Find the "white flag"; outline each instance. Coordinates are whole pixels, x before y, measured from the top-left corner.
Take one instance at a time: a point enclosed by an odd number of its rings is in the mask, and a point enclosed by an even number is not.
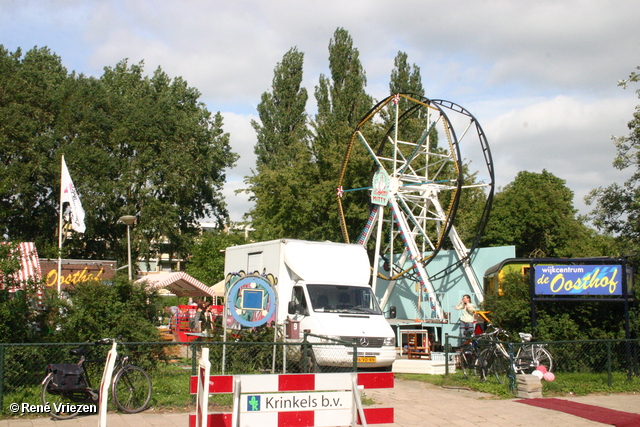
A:
[[[62,159],[61,188],[61,197],[60,208],[62,209],[64,203],[67,202],[70,204],[71,216],[71,225],[73,230],[80,233],[84,233],[85,229],[86,229],[84,221],[85,213],[83,209],[76,189],[72,181],[63,156]]]

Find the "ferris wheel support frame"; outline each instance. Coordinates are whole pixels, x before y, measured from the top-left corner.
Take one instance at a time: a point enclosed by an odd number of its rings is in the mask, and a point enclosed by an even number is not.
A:
[[[470,255],[477,245],[490,211],[493,194],[493,165],[486,137],[478,122],[466,109],[454,103],[443,100],[432,100],[405,94],[397,94],[378,103],[361,121],[352,135],[341,170],[338,191],[338,203],[342,228],[345,240],[349,242],[341,199],[343,193],[347,191],[366,190],[367,188],[342,189],[342,183],[355,141],[359,140],[373,160],[375,166],[385,172],[389,170],[387,185],[390,195],[388,204],[373,205],[364,228],[355,242],[365,246],[373,235],[376,223],[376,239],[372,268],[372,287],[375,293],[379,277],[389,281],[381,302],[382,308],[386,306],[398,279],[404,275],[419,283],[417,301],[419,312],[424,292],[430,294],[432,316],[443,320],[443,312],[440,299],[426,270],[426,266],[441,248],[445,235],[449,238],[459,260],[435,275],[447,274],[455,267],[460,266],[479,302],[484,300],[481,285],[470,263]],[[453,224],[462,188],[488,187],[489,191],[483,212],[477,227],[475,240],[470,250],[463,242]],[[489,184],[475,184],[464,186],[459,144],[471,128],[475,128],[490,178]],[[363,126],[383,109],[393,99],[395,121],[376,152],[362,133]],[[437,115],[417,141],[399,141],[398,136],[399,125],[416,110],[426,106],[427,119],[433,111]],[[444,128],[444,132],[449,144],[449,155],[429,149],[429,136],[431,131],[439,122]],[[430,179],[422,175],[422,167],[413,168],[412,162],[418,155],[427,157],[427,165],[433,157],[438,170]],[[448,157],[459,173],[457,179],[438,179],[437,175],[444,166]],[[459,136],[446,112],[458,114],[469,120]],[[386,221],[390,227],[390,242],[382,257],[382,228]],[[440,191],[452,191],[453,197],[446,213],[441,204],[439,198]],[[399,101],[401,97],[416,103],[399,116]],[[394,256],[393,240],[402,238],[404,249],[401,255]],[[379,269],[382,258],[389,264],[389,277],[385,277]],[[383,155],[384,143],[392,143],[393,155]],[[438,231],[435,236],[424,226],[433,223]],[[415,146],[413,151],[403,153],[398,147],[402,146]],[[384,218],[385,206],[389,207],[389,219]],[[419,200],[424,200],[424,206],[419,210]],[[422,241],[422,248],[418,248],[417,237]],[[411,266],[405,269],[409,257]],[[428,247],[432,252],[425,256]]]

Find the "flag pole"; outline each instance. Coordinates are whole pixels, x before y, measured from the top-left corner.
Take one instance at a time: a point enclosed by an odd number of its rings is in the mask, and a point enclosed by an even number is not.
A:
[[[57,291],[59,296],[61,292],[61,263],[62,259],[61,256],[62,246],[63,238],[62,240],[63,224],[63,203],[62,199],[63,183],[62,174],[64,162],[64,154],[62,154],[61,159],[60,199],[59,214],[59,243],[58,260],[57,283]]]

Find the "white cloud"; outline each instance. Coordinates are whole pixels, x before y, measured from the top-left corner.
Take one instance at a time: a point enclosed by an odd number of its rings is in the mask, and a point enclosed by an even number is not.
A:
[[[251,208],[252,204],[248,199],[249,196],[245,193],[236,194],[237,190],[248,188],[243,179],[251,174],[251,170],[254,166],[256,157],[254,153],[254,147],[257,140],[255,132],[251,125],[251,120],[257,120],[257,116],[246,116],[228,112],[223,112],[224,124],[224,131],[230,134],[230,143],[232,150],[240,156],[235,167],[231,168],[227,173],[227,181],[225,185],[223,193],[227,202],[231,220],[234,221],[241,221],[244,214]]]
[[[575,206],[583,213],[587,212],[582,198],[592,189],[627,179],[629,171],[621,172],[613,168],[612,163],[616,153],[610,137],[627,135],[626,121],[630,119],[636,100],[629,98],[613,98],[590,102],[586,102],[564,96],[559,96],[552,99],[539,100],[524,107],[502,114],[484,126],[486,132],[490,137],[490,144],[496,160],[497,184],[503,186],[511,182],[519,171],[540,172],[544,169],[567,181],[567,186],[575,192]]]
[[[640,49],[640,3],[635,0],[602,1],[546,0],[531,2],[459,0],[454,4],[432,0],[413,0],[295,1],[289,0],[225,2],[202,0],[179,1],[105,0],[16,1],[0,0],[0,39],[8,50],[48,45],[71,70],[99,76],[104,66],[110,66],[127,57],[132,64],[144,60],[149,74],[159,66],[171,76],[180,76],[203,93],[201,98],[212,112],[222,111],[233,149],[242,156],[236,167],[228,172],[229,182],[226,188],[230,210],[236,215],[248,206],[246,198],[231,195],[254,164],[255,133],[250,125],[262,93],[270,89],[274,66],[293,45],[305,54],[304,82],[310,95],[307,111],[315,112],[314,87],[321,73],[328,75],[328,43],[336,28],[343,27],[351,34],[367,74],[369,93],[379,100],[386,96],[394,58],[399,49],[407,53],[409,61],[420,66],[427,97],[451,100],[468,109],[482,124],[492,150],[498,185],[508,184],[519,170],[540,171],[544,168],[564,180],[576,194],[576,206],[581,208],[582,197],[589,189],[623,179],[626,175],[610,166],[615,153],[610,136],[628,134],[626,126],[638,101],[633,91],[616,88],[617,79],[625,78],[638,64]]]

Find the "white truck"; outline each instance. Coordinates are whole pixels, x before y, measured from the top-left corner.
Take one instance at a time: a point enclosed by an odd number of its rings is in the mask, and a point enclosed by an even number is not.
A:
[[[361,245],[326,242],[316,242],[288,239],[282,239],[230,247],[225,250],[225,275],[243,272],[250,274],[257,272],[261,274],[272,274],[277,281],[275,288],[278,297],[277,316],[277,325],[295,324],[301,331],[309,330],[311,334],[326,337],[323,341],[341,340],[351,342],[358,340],[357,359],[359,368],[371,368],[390,369],[396,358],[395,340],[394,333],[381,310],[369,284],[371,273],[369,260],[365,248]],[[320,366],[346,367],[353,365],[353,347],[313,346],[315,361]],[[291,335],[288,341],[302,341],[303,333]]]

